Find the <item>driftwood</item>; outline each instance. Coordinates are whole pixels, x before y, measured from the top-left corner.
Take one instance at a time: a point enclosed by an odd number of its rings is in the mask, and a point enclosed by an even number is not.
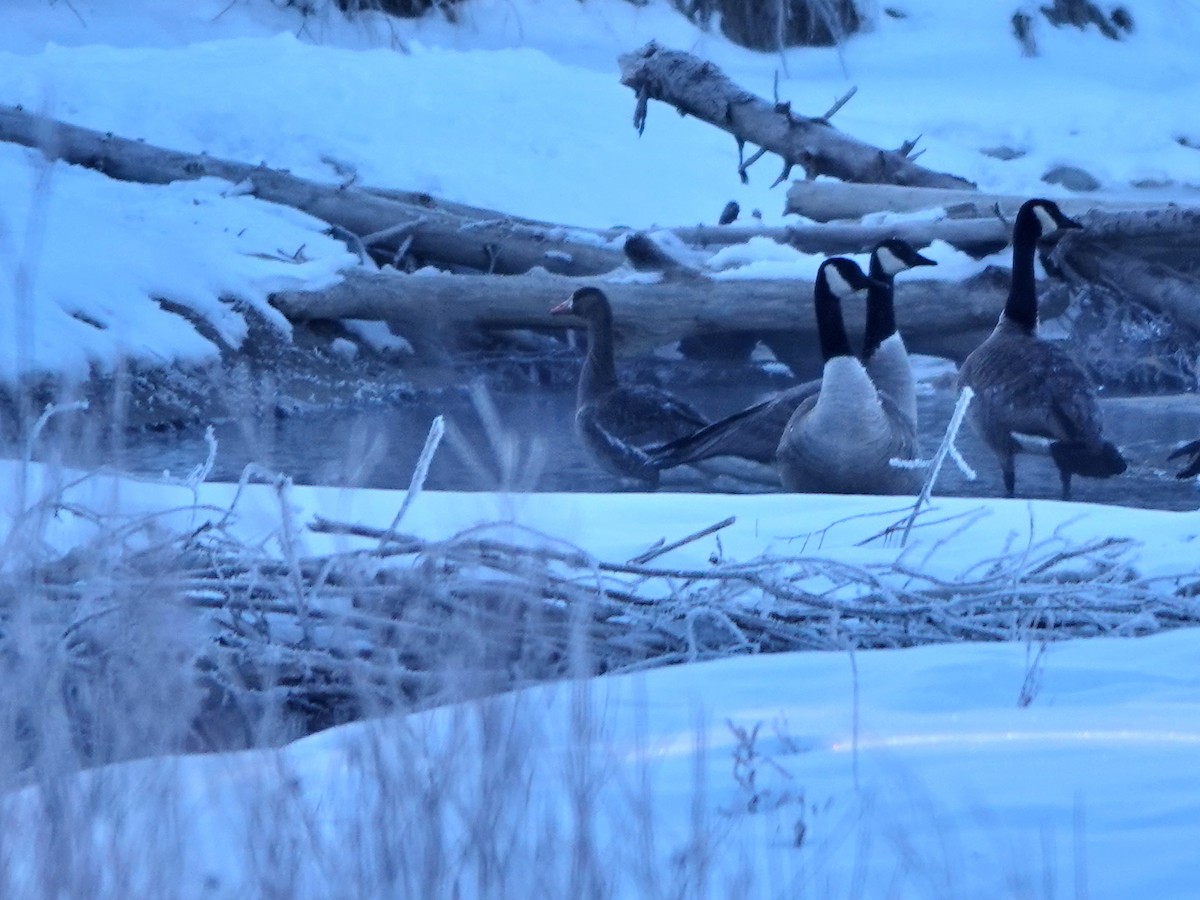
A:
[[[671,279],[654,283],[584,280],[539,273],[511,277],[459,276],[425,273],[410,275],[350,272],[343,282],[318,292],[283,292],[273,295],[272,303],[290,319],[380,319],[392,322],[411,340],[453,343],[455,334],[469,328],[560,328],[572,321],[550,316],[548,309],[582,284],[600,284],[612,302],[618,343],[624,353],[638,353],[691,336],[730,331],[789,332],[789,341],[797,346],[796,359],[817,360],[815,325],[811,309],[812,283],[804,280],[741,280]],[[990,270],[966,282],[906,279],[898,289],[898,316],[910,350],[960,360],[992,331],[1009,287],[1007,273]],[[846,323],[855,332],[861,332],[864,316],[863,304],[846,304]],[[1042,310],[1047,317],[1063,311],[1050,297]]]
[[[977,258],[1008,247],[1011,239],[1012,222],[991,212],[981,217],[901,221],[882,224],[842,220],[818,224],[765,227],[743,226],[698,226],[670,229],[670,233],[693,247],[720,247],[740,244],[756,237],[765,237],[807,253],[827,255],[869,252],[878,242],[895,236],[921,248],[940,240]],[[1102,241],[1109,246],[1136,250],[1138,255],[1178,265],[1183,261],[1176,256],[1183,251],[1194,255],[1200,240],[1200,207],[1158,207],[1139,210],[1123,209],[1078,208],[1064,204],[1064,211],[1083,220],[1087,230],[1070,236],[1070,241]],[[1008,216],[1005,206],[1000,211]]]
[[[626,229],[591,230],[567,227],[441,200],[422,193],[374,188],[318,184],[279,170],[169,150],[41,117],[15,108],[0,108],[0,139],[40,150],[51,158],[92,168],[117,179],[156,184],[214,175],[240,185],[262,199],[298,208],[372,243],[373,256],[391,261],[401,249],[416,259],[446,266],[500,274],[522,273],[539,266],[557,274],[585,276],[610,272],[627,261],[618,246],[631,233]],[[938,239],[977,255],[1006,246],[1010,227],[993,213],[997,201],[1004,216],[1015,210],[1020,199],[956,190],[815,183],[791,188],[788,202],[809,218],[840,218],[880,210],[904,211],[931,206],[951,206],[970,217],[877,225],[845,222],[788,226],[702,225],[664,229],[692,246],[729,246],[761,235],[807,252],[826,254],[867,252],[882,239],[896,235],[922,247]],[[1097,209],[1087,220],[1089,234],[1111,240],[1176,238],[1196,231],[1200,209],[1144,206],[1121,201],[1108,205],[1090,199],[1061,201],[1069,215]],[[801,193],[813,198],[797,206]]]
[[[803,216],[814,221],[858,220],[869,215],[881,213],[907,213],[944,207],[947,217],[957,219],[994,218],[997,212],[1010,220],[1028,197],[998,194],[986,194],[971,190],[890,185],[871,185],[829,181],[795,181],[788,190],[785,212]],[[1071,217],[1081,216],[1093,210],[1109,212],[1164,209],[1174,205],[1159,201],[1144,201],[1093,196],[1057,198],[1058,205]],[[1187,206],[1200,206],[1200,196],[1196,196]]]
[[[1102,215],[1093,213],[1083,217],[1084,229],[1067,235],[1054,249],[1052,258],[1068,280],[1080,285],[1098,285],[1125,302],[1133,302],[1166,317],[1200,337],[1200,209],[1166,209]]]
[[[738,87],[715,65],[683,52],[670,50],[651,42],[638,50],[620,56],[621,82],[638,94],[634,123],[640,132],[645,126],[648,99],[657,99],[731,133],[742,147],[749,142],[783,158],[784,168],[776,183],[786,180],[794,166],[801,166],[809,179],[821,174],[852,182],[889,183],[935,187],[972,188],[971,182],[953,175],[928,170],[913,162],[913,141],[896,151],[886,151],[849,137],[831,125],[827,117],[804,117],[792,112],[788,103],[773,103]],[[743,177],[747,167],[761,155],[760,151],[738,167]]]
[[[213,176],[239,184],[260,199],[294,207],[342,229],[361,240],[377,236],[373,251],[377,259],[410,256],[418,261],[493,273],[521,273],[539,266],[561,274],[586,275],[610,271],[623,263],[621,252],[602,245],[595,236],[565,228],[544,227],[513,221],[499,212],[490,218],[468,217],[463,213],[470,207],[453,207],[411,194],[416,203],[403,202],[393,193],[309,181],[279,170],[166,149],[37,116],[16,108],[0,108],[0,139],[40,150],[48,157],[95,169],[115,179],[155,184]],[[583,235],[583,240],[573,239],[572,234]]]
[[[817,354],[807,299],[812,285],[795,281],[717,281],[657,257],[642,235],[622,230],[591,231],[564,228],[407,192],[321,184],[268,168],[168,150],[39,117],[17,109],[0,109],[0,139],[34,147],[49,157],[94,168],[116,178],[153,184],[209,176],[222,177],[263,199],[292,206],[333,224],[386,260],[432,261],[452,271],[511,273],[544,270],[507,281],[489,277],[351,275],[344,284],[316,294],[280,294],[275,301],[293,319],[374,318],[395,321],[414,344],[428,352],[453,345],[454,332],[469,328],[560,327],[545,311],[580,282],[552,275],[594,278],[631,260],[671,276],[656,285],[608,282],[626,349],[635,352],[679,340],[740,332],[746,339],[763,338],[793,369],[806,369]],[[1091,198],[1063,205],[1086,223],[1086,231],[1068,236],[1053,256],[1069,279],[1103,285],[1123,301],[1133,300],[1200,335],[1199,272],[1187,261],[1199,258],[1200,208],[1079,209],[1098,205]],[[906,210],[931,201],[973,217],[876,225],[848,222],[769,228],[734,224],[671,229],[676,238],[694,246],[724,246],[762,235],[815,254],[861,253],[886,237],[899,236],[920,247],[940,239],[977,256],[1006,247],[1011,228],[991,207],[1009,215],[1018,200],[961,190],[817,185],[797,189],[828,209],[851,210],[854,203]],[[901,323],[912,350],[960,359],[987,335],[1002,304],[1008,278],[994,274],[964,284],[907,281],[901,294]],[[728,109],[729,121],[737,125],[760,100],[743,98]],[[736,90],[720,73],[701,65],[703,78]],[[855,143],[818,121],[823,140]],[[849,309],[852,328],[861,328],[861,309]],[[641,56],[643,76],[659,64]],[[1044,316],[1057,314],[1052,294]],[[632,252],[628,256],[618,248],[623,237]],[[649,56],[670,59],[670,51],[655,51]]]
[[[300,209],[371,243],[366,247],[378,263],[396,261],[396,255],[448,268],[517,275],[539,266],[557,274],[584,276],[610,272],[627,261],[619,246],[629,229],[592,230],[566,227],[445,201],[419,192],[320,184],[269,168],[169,150],[37,116],[15,108],[0,108],[0,140],[35,148],[50,157],[94,169],[120,180],[157,184],[214,176],[244,185],[258,198]],[[817,226],[697,226],[666,229],[692,246],[725,246],[764,236],[807,252],[828,254],[866,252],[880,240],[896,234],[923,246],[938,237],[970,252],[992,252],[1007,239],[1005,228],[994,217],[976,222],[910,223],[894,227],[847,225]]]

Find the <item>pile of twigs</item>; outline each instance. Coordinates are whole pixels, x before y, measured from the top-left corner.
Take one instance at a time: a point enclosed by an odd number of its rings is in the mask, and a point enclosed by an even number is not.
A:
[[[713,563],[700,568],[673,568],[646,558],[613,563],[514,524],[475,527],[440,542],[320,518],[309,526],[317,531],[370,539],[371,548],[287,564],[275,559],[249,560],[244,547],[232,546],[190,576],[187,602],[210,613],[218,629],[215,671],[244,673],[269,658],[279,680],[312,697],[323,691],[375,705],[405,700],[418,705],[577,674],[612,673],[745,653],[899,647],[953,641],[1047,641],[1073,637],[1146,634],[1200,622],[1200,581],[1143,579],[1127,562],[1135,542],[1106,538],[1070,548],[1054,540],[973,568],[956,579],[942,579],[899,563],[859,566],[817,555]]]
[[[546,535],[508,523],[474,527],[445,540],[426,540],[389,529],[319,519],[307,525],[314,532],[345,535],[356,549],[312,557],[248,546],[219,518],[190,533],[164,534],[149,548],[127,553],[110,546],[42,563],[23,583],[54,601],[58,633],[91,668],[107,639],[97,631],[132,598],[163,597],[186,616],[195,651],[189,657],[209,694],[201,718],[226,713],[213,746],[255,744],[255,725],[279,715],[306,731],[384,711],[412,709],[565,677],[622,672],[733,655],[796,650],[851,650],[962,641],[1049,641],[1072,637],[1140,635],[1200,623],[1200,574],[1146,579],[1132,567],[1136,542],[1108,537],[1077,546],[1059,537],[998,556],[951,577],[937,577],[903,553],[874,564],[855,565],[815,552],[677,567],[660,563],[667,552],[728,525],[731,519],[628,561],[603,560]],[[247,729],[241,737],[228,732],[231,715]]]

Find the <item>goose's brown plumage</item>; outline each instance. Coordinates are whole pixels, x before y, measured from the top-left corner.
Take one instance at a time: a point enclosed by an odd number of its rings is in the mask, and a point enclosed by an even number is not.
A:
[[[672,440],[706,425],[708,421],[695,408],[666,391],[650,385],[622,385],[616,375],[611,307],[604,293],[593,286],[577,289],[566,301],[550,310],[555,314],[572,314],[586,321],[588,345],[578,384],[575,430],[583,446],[593,460],[610,473],[649,488],[657,487],[660,469],[645,452],[644,447]]]
[[[975,395],[968,414],[974,426],[999,459],[1007,496],[1015,494],[1015,455],[1021,448],[1020,435],[1049,440],[1049,451],[1060,474],[1063,499],[1070,499],[1071,476],[1108,477],[1125,472],[1126,464],[1118,449],[1103,437],[1102,416],[1092,388],[1080,366],[1058,346],[1037,336],[1038,310],[1034,269],[1035,244],[1044,235],[1060,229],[1082,227],[1064,215],[1051,200],[1036,199],[1024,202],[1014,222],[1012,282],[1006,306],[994,331],[965,361],[959,372],[959,385],[971,387]]]

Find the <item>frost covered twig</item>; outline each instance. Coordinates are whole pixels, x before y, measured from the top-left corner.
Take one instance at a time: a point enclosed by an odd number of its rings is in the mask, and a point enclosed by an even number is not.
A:
[[[398,511],[387,531],[386,537],[381,539],[381,545],[395,533],[409,508],[423,489],[433,459],[445,433],[444,416],[438,415],[433,420],[411,478],[409,487]]]
[[[86,411],[89,407],[88,401],[82,400],[62,404],[48,403],[31,428],[25,447],[24,462],[29,463],[32,459],[33,451],[42,432],[50,419],[57,415],[69,412]]]
[[[975,474],[965,462],[954,446],[968,407],[974,395],[974,391],[967,385],[960,393],[953,413],[942,440],[932,459],[929,472],[923,484],[920,492],[905,523],[901,538],[901,546],[905,546],[914,523],[922,508],[929,500],[947,455],[951,455],[954,460],[961,467],[968,478],[974,479]]]
[[[633,564],[642,564],[647,563],[665,554],[734,524],[736,517],[731,516],[669,544],[661,543],[628,561]]]

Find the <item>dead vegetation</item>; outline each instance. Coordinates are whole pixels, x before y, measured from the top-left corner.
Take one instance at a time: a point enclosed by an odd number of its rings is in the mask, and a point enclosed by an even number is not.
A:
[[[165,529],[159,516],[118,523],[56,501],[40,508],[43,515],[86,516],[99,525],[96,538],[63,555],[9,555],[0,590],[8,679],[31,677],[18,669],[37,658],[51,695],[63,698],[54,716],[9,708],[36,726],[12,732],[17,740],[48,742],[50,719],[69,732],[74,764],[95,764],[142,753],[274,744],[337,723],[392,711],[405,711],[571,676],[627,672],[739,654],[900,647],[959,641],[1045,641],[1092,636],[1136,636],[1200,623],[1200,577],[1186,564],[1175,578],[1144,577],[1135,566],[1136,541],[1110,538],[1074,544],[1061,535],[1003,552],[959,571],[928,564],[951,538],[967,531],[987,513],[982,509],[959,515],[946,538],[920,541],[878,563],[852,564],[821,548],[829,530],[796,538],[794,555],[736,560],[714,552],[707,564],[673,565],[667,555],[700,539],[717,542],[732,518],[629,560],[607,559],[514,523],[481,524],[440,541],[352,522],[290,520],[289,483],[275,480],[282,515],[273,548],[250,546],[235,534],[233,509],[193,509],[204,524],[188,531]],[[311,557],[294,552],[302,530],[346,537],[347,549]],[[909,510],[895,510],[864,545],[898,544]],[[948,524],[935,504],[918,517],[912,533]],[[140,722],[137,742],[122,737],[125,715]],[[151,673],[158,693],[143,688]],[[174,711],[157,719],[149,709]]]

